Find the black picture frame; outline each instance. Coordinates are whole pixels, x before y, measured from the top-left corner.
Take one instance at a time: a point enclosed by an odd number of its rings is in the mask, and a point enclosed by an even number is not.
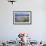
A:
[[[16,25],[27,25],[32,24],[32,11],[13,11],[13,24]]]

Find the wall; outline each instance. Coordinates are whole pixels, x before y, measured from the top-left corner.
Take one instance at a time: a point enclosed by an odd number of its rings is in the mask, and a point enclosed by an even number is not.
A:
[[[16,4],[15,2],[13,5],[9,2],[6,0],[0,0],[0,40],[12,40],[10,39],[15,40],[15,38],[16,38],[18,33],[21,32],[26,32],[30,34],[31,34],[31,38],[34,40],[40,41],[41,40],[45,40],[46,38],[44,38],[45,36],[43,35],[46,35],[45,33],[46,31],[45,32],[46,28],[43,27],[46,27],[45,23],[46,25],[45,20],[46,18],[44,17],[46,17],[44,13],[45,13],[45,12],[44,8],[41,8],[45,5],[43,5],[43,1],[41,0],[16,0]],[[23,11],[21,10],[25,11],[23,10],[27,11],[25,10],[29,11],[27,10],[32,11],[32,25],[14,25],[13,22],[13,11],[20,11],[18,10]]]

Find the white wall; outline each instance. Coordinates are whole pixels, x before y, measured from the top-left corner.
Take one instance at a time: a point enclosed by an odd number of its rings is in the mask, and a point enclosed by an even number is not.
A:
[[[17,37],[17,35],[19,32],[26,32],[31,34],[31,37],[33,40],[38,40],[39,42],[40,40],[45,40],[46,38],[44,38],[45,36],[44,36],[44,33],[46,35],[46,33],[45,33],[46,31],[45,30],[46,30],[45,26],[46,27],[46,25],[45,25],[46,23],[45,23],[45,19],[46,19],[45,17],[46,17],[44,14],[45,11],[43,11],[44,9],[42,8],[43,7],[43,1],[42,0],[16,0],[16,3],[14,3],[13,5],[6,0],[0,0],[0,40],[11,40],[12,38],[13,40]],[[29,11],[32,11],[32,25],[15,25],[13,24],[13,12],[12,11],[19,11],[19,10],[22,11],[23,10],[24,11],[25,10],[26,11],[27,10],[28,11],[29,10]],[[43,10],[42,9],[43,9]]]

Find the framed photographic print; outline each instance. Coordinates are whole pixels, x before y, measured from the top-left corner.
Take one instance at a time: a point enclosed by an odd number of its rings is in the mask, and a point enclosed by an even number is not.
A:
[[[30,11],[13,11],[13,24],[21,25],[26,24],[24,25],[28,24],[32,24],[32,12]]]

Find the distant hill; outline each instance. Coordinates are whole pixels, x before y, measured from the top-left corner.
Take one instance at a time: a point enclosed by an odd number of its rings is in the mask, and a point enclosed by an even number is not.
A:
[[[16,22],[28,22],[29,20],[29,16],[16,16],[15,19]]]

